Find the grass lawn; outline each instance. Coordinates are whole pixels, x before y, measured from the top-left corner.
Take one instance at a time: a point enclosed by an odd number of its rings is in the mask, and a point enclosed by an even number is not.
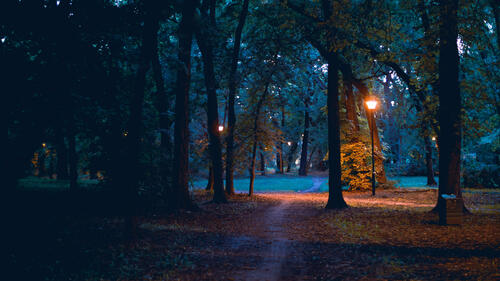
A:
[[[284,176],[280,175],[278,176],[273,175],[269,176],[256,176],[254,184],[254,192],[296,192],[308,189],[313,185],[313,181],[311,176],[304,177],[296,176],[290,176],[288,175]],[[234,184],[236,192],[246,193],[248,192],[250,179],[248,178],[239,178],[234,180]],[[207,180],[205,179],[193,181],[193,189],[204,189],[207,184]]]

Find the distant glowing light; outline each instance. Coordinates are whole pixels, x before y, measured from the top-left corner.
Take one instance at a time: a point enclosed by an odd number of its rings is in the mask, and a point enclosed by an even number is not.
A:
[[[44,141],[42,144],[43,149],[44,148],[46,147],[46,143]]]
[[[2,37],[1,40],[2,43],[5,43],[6,39],[6,37]]]
[[[128,131],[124,131],[123,134],[123,136],[126,136],[124,137],[128,136]]]
[[[59,6],[60,2],[59,0],[57,2],[56,0],[56,5]]]
[[[432,137],[432,141],[436,141],[436,137]]]
[[[395,103],[395,101],[392,101],[390,102],[392,107],[394,107]]]
[[[224,130],[224,126],[220,125],[219,127],[218,125],[218,131],[221,132]]]
[[[286,143],[289,145],[287,146],[291,146],[292,143],[290,141]]]
[[[368,108],[368,109],[372,110],[376,108],[377,104],[377,101],[372,99],[371,100],[367,100],[366,103],[366,104]]]

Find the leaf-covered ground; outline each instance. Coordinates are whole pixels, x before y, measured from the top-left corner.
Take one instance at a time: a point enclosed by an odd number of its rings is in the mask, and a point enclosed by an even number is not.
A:
[[[123,238],[123,220],[118,217],[76,217],[72,216],[25,222],[24,231],[32,229],[33,233],[24,233],[18,240],[23,241],[11,257],[9,267],[17,272],[20,280],[277,280],[381,280],[389,279],[440,280],[470,279],[475,280],[499,280],[500,228],[500,193],[465,193],[465,201],[472,214],[466,216],[462,226],[441,226],[437,224],[438,216],[429,212],[436,199],[436,191],[409,191],[396,189],[379,191],[374,199],[369,193],[343,193],[351,208],[339,211],[328,211],[324,209],[327,193],[264,193],[250,198],[244,195],[237,195],[231,199],[231,203],[219,205],[208,203],[211,195],[197,191],[195,198],[201,208],[201,212],[181,212],[169,215],[144,217],[140,219],[138,237],[134,243],[127,243]]]

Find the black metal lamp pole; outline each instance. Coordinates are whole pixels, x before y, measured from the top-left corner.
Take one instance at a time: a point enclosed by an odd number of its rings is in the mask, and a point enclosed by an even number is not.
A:
[[[375,196],[375,170],[374,151],[374,133],[373,133],[375,122],[375,118],[374,114],[373,109],[370,109],[372,118],[371,119],[372,124],[370,132],[371,134],[372,161],[372,180],[371,178],[372,184],[372,196]]]

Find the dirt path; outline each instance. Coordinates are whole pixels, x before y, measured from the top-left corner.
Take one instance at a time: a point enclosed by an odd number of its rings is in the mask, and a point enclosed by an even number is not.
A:
[[[301,191],[303,193],[315,192],[319,192],[321,184],[327,180],[327,178],[317,177],[313,177],[312,179],[313,183],[312,187],[308,189]]]
[[[290,202],[288,201],[283,201],[278,205],[273,207],[266,212],[264,217],[257,218],[257,221],[263,222],[257,228],[259,233],[262,237],[267,245],[266,247],[262,247],[257,254],[262,258],[261,264],[256,264],[254,269],[247,271],[242,274],[238,274],[236,280],[280,280],[281,271],[282,265],[286,258],[288,245],[290,241],[286,236],[285,215],[289,212]]]

